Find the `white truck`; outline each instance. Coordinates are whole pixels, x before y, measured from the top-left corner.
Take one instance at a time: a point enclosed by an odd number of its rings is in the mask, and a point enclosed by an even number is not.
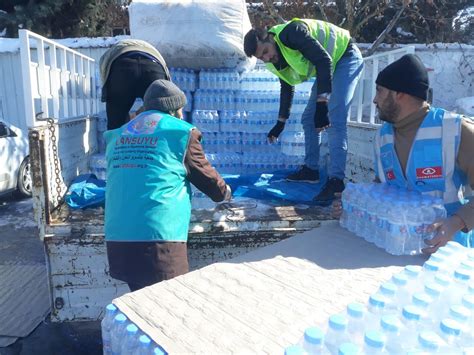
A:
[[[29,130],[29,136],[34,212],[39,232],[39,238],[44,242],[51,300],[51,317],[53,321],[97,320],[101,318],[105,305],[114,298],[129,291],[127,285],[109,277],[103,229],[103,209],[70,210],[64,202],[64,196],[71,181],[80,174],[89,172],[89,158],[98,151],[98,105],[96,75],[96,63],[89,57],[26,30],[20,30],[24,106]],[[191,270],[214,262],[224,260],[288,237],[298,232],[318,227],[321,221],[331,218],[327,207],[297,208],[300,206],[267,206],[264,213],[255,214],[252,209],[230,209],[221,214],[225,218],[215,218],[215,212],[230,206],[218,206],[216,211],[194,211],[189,234],[189,258]],[[412,46],[376,55],[365,59],[365,70],[353,104],[349,129],[349,150],[347,176],[353,181],[367,181],[373,178],[372,161],[372,143],[377,124],[372,99],[375,93],[374,79],[380,68],[404,54],[413,51]]]

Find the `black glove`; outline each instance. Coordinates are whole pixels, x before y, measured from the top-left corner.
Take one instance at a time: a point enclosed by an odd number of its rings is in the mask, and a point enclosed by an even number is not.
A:
[[[314,120],[315,128],[320,129],[328,126],[330,123],[329,124],[328,111],[327,102],[325,101],[323,102],[317,102],[316,107],[316,111],[314,116]]]
[[[284,130],[285,124],[284,122],[278,120],[274,127],[271,129],[267,136],[268,138],[273,137],[278,138],[282,131]]]

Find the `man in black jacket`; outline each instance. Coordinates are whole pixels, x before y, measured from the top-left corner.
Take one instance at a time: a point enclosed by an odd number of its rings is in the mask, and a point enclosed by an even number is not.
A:
[[[350,104],[363,67],[363,61],[360,51],[353,43],[348,31],[326,22],[306,19],[295,19],[284,24],[275,26],[266,31],[250,30],[244,38],[244,50],[248,57],[254,56],[266,63],[268,69],[280,78],[281,87],[279,116],[276,124],[268,134],[269,142],[275,141],[281,133],[289,116],[294,93],[294,86],[313,77],[317,79],[312,89],[310,98],[302,116],[302,122],[305,134],[305,163],[300,170],[288,176],[287,180],[294,181],[315,183],[319,181],[319,147],[321,139],[321,131],[327,128],[329,142],[330,164],[328,170],[328,179],[322,190],[315,198],[316,202],[326,203],[332,201],[336,192],[341,192],[344,188],[345,169],[347,150],[347,123]]]

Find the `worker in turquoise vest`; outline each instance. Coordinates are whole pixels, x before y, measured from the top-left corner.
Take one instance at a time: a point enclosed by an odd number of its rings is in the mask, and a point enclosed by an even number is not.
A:
[[[206,159],[200,142],[201,134],[194,126],[182,120],[182,109],[186,103],[186,98],[183,92],[171,82],[166,80],[155,80],[147,89],[144,96],[144,111],[131,121],[119,128],[105,132],[106,145],[107,175],[105,218],[105,234],[111,277],[127,282],[132,291],[188,272],[187,248],[186,244],[191,214],[191,183],[216,202],[231,199],[231,189]]]
[[[405,55],[382,70],[376,80],[376,95],[374,100],[379,112],[379,117],[384,123],[376,137],[375,155],[376,159],[376,173],[379,181],[443,199],[448,214],[447,218],[437,222],[432,226],[435,230],[435,238],[424,241],[427,245],[423,252],[432,253],[452,239],[466,246],[472,246],[474,222],[474,198],[463,194],[474,186],[474,119],[438,108],[432,107],[426,102],[429,84],[426,68],[416,55]]]
[[[317,183],[320,177],[319,164],[319,153],[322,130],[327,129],[330,160],[328,171],[328,179],[319,194],[314,198],[315,202],[327,203],[333,200],[335,193],[343,191],[347,150],[347,124],[349,109],[363,66],[363,60],[359,50],[352,40],[349,32],[330,23],[312,19],[294,19],[286,23],[274,26],[267,31],[249,30],[244,39],[244,50],[247,56],[254,56],[266,63],[267,69],[279,77],[281,86],[280,95],[280,107],[277,122],[268,134],[269,141],[274,142],[280,135],[290,114],[291,106],[296,85],[315,77],[315,82],[312,88],[310,97],[301,119],[305,135],[305,156],[304,165],[296,172],[286,177],[289,181]]]

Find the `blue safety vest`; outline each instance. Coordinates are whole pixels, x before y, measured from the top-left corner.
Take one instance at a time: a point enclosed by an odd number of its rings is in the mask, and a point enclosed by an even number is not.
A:
[[[106,145],[107,177],[105,215],[105,236],[107,241],[156,241],[179,242],[187,241],[191,210],[191,191],[184,162],[191,132],[194,126],[167,114],[157,111],[146,111],[118,129],[105,132]]]
[[[467,184],[467,179],[464,173],[455,166],[460,140],[462,115],[431,107],[417,132],[409,154],[405,172],[403,172],[394,147],[394,136],[392,124],[384,123],[376,137],[376,172],[381,182],[407,189],[417,191],[423,194],[443,199],[448,215],[453,215],[462,205],[468,202],[463,196],[463,186]],[[473,235],[472,231],[468,233],[458,232],[454,239],[466,246],[471,246],[473,241]]]

